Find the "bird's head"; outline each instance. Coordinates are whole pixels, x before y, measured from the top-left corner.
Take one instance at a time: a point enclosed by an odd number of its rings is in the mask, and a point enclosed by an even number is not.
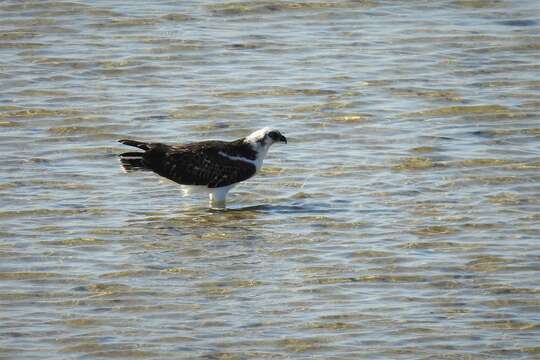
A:
[[[280,133],[282,132],[272,128],[266,127],[252,133],[245,138],[245,141],[250,144],[256,149],[262,149],[260,148],[268,149],[272,144],[280,142],[287,143],[287,138]]]

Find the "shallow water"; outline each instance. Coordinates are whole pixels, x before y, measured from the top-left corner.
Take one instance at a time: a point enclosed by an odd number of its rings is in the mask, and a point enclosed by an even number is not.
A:
[[[318,358],[323,359],[530,359],[540,357],[540,172],[540,8],[537,1],[259,1],[241,2],[155,1],[151,3],[116,1],[64,2],[18,1],[0,2],[0,302],[0,358],[51,359],[135,358],[164,359]],[[273,147],[262,173],[230,193],[230,211],[208,211],[205,197],[181,197],[179,188],[147,173],[123,174],[115,155],[125,149],[114,140],[123,137],[179,143],[211,138],[235,139],[267,124],[277,127],[289,138],[289,145]]]

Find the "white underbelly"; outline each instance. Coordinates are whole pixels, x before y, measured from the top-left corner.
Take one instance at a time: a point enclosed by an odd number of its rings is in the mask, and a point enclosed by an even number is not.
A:
[[[212,192],[212,189],[211,189],[204,185],[180,185],[180,188],[183,196],[186,196],[194,194],[206,194]]]
[[[220,198],[225,197],[228,191],[232,188],[237,185],[237,183],[226,186],[217,188],[210,188],[205,185],[186,185],[180,184],[180,189],[182,196],[187,196],[197,194],[212,194]],[[178,185],[177,183],[165,178],[160,178],[160,182]]]
[[[207,193],[211,192],[211,189],[204,185],[184,185],[180,184],[180,188],[182,195],[185,196],[192,194],[201,193]],[[159,180],[160,183],[168,184],[176,186],[178,186],[179,184],[173,181],[166,178],[160,177]]]

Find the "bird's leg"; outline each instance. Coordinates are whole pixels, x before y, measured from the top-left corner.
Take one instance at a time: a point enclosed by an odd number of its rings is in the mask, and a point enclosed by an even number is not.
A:
[[[209,193],[209,205],[211,208],[218,209],[224,209],[226,206],[226,196],[229,189],[227,188],[220,188],[222,189],[217,189]]]
[[[226,200],[218,201],[215,199],[210,195],[210,198],[209,207],[213,209],[225,209],[226,207]]]

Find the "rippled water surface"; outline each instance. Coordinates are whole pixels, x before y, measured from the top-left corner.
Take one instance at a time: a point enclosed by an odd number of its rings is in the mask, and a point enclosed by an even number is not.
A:
[[[0,359],[52,359],[137,358],[160,359],[303,359],[527,359],[540,358],[540,6],[536,0],[342,1],[44,1],[0,1]],[[289,138],[289,144],[272,148],[262,173],[231,192],[228,211],[208,211],[204,196],[182,197],[179,188],[148,173],[123,174],[115,155],[126,149],[114,141],[121,137],[172,142],[238,138],[268,124],[277,127]]]

